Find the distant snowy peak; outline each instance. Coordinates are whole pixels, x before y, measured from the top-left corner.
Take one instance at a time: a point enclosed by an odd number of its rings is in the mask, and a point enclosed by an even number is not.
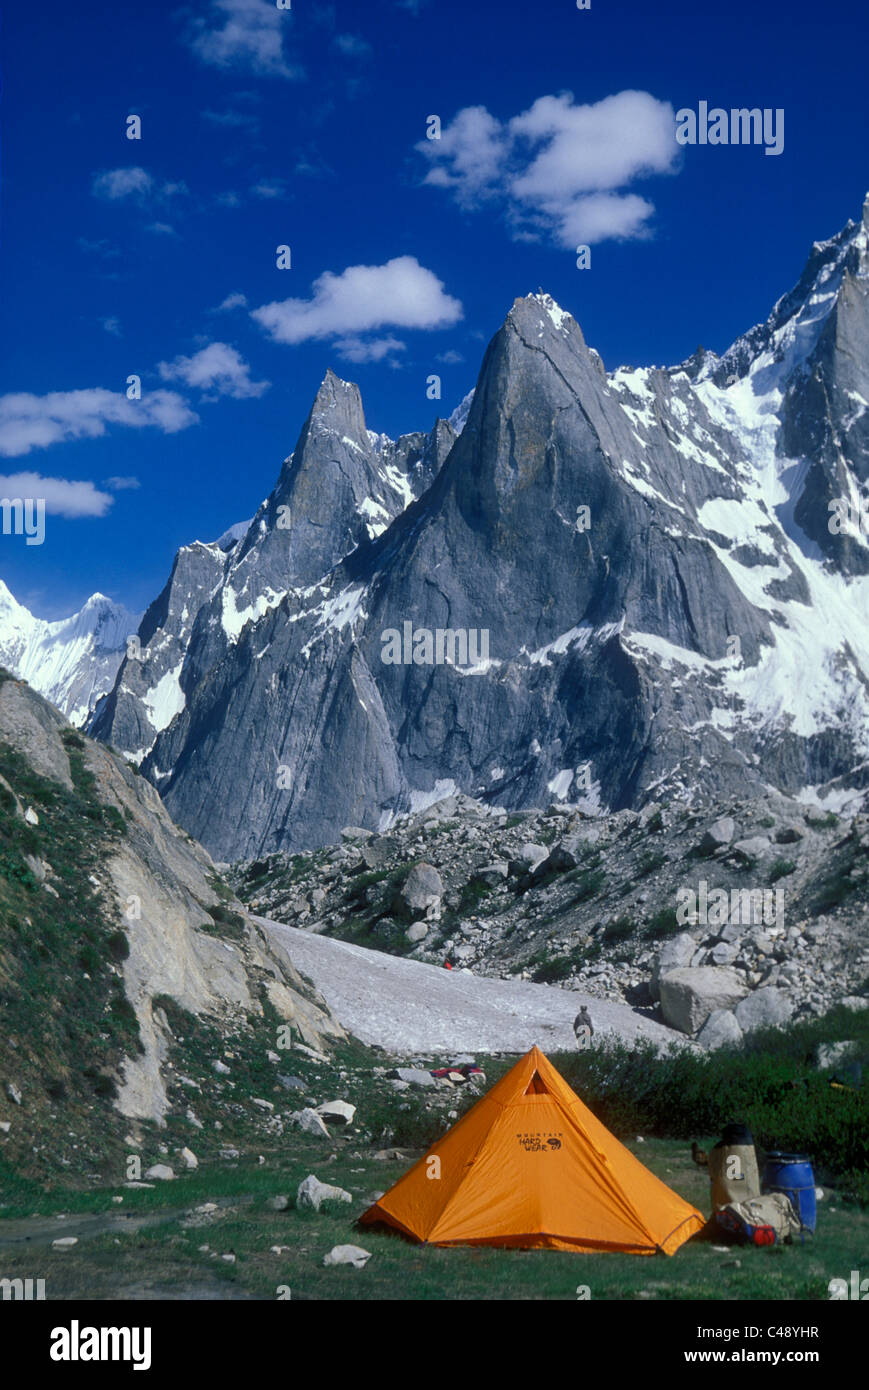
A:
[[[845,277],[850,275],[862,279],[869,276],[869,197],[867,193],[860,223],[849,220],[841,231],[830,239],[813,243],[802,274],[796,285],[776,302],[767,319],[741,335],[721,356],[701,350],[673,371],[685,370],[695,381],[710,380],[720,387],[729,386],[759,367],[784,364],[789,374],[810,355],[830,314],[834,308]]]
[[[461,434],[466,424],[475,395],[475,388],[473,388],[466,395],[450,416],[448,422],[457,437]]]
[[[127,638],[136,633],[141,618],[102,594],[93,594],[79,612],[67,618],[52,622],[37,618],[15,599],[0,579],[0,663],[54,704],[76,725],[83,726],[97,700],[111,689],[126,649]]]
[[[216,546],[223,551],[227,551],[244,538],[252,524],[252,519],[233,524],[215,541],[210,543]]]

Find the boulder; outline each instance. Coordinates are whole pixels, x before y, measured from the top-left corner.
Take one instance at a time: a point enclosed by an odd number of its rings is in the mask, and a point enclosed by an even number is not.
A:
[[[432,910],[438,909],[444,890],[444,885],[436,868],[429,863],[421,862],[413,866],[403,884],[398,888],[393,905],[394,910],[402,917],[412,921],[431,914]]]
[[[747,1033],[763,1027],[772,1026],[781,1026],[789,1020],[793,1012],[793,1006],[785,994],[773,987],[767,987],[756,990],[735,1007],[735,1017],[743,1032]]]
[[[356,1111],[355,1106],[343,1100],[338,1099],[331,1101],[325,1102],[316,1107],[315,1113],[319,1115],[327,1122],[339,1125],[347,1125],[352,1124]]]
[[[422,921],[412,923],[405,933],[407,940],[413,943],[417,943],[425,939],[429,931],[429,927],[427,923]]]
[[[725,941],[719,941],[712,949],[709,954],[711,964],[719,966],[729,965],[734,961],[739,953],[739,949],[737,945],[733,943]]]
[[[322,1204],[328,1202],[352,1203],[352,1194],[339,1187],[321,1182],[315,1175],[311,1174],[299,1184],[295,1203],[298,1210],[309,1209],[319,1212]]]
[[[472,884],[480,884],[492,888],[496,888],[502,885],[508,876],[509,870],[507,861],[498,860],[474,870],[470,880]]]
[[[408,1068],[398,1067],[391,1074],[394,1078],[404,1082],[408,1085],[422,1087],[435,1087],[435,1079],[428,1071],[418,1068]]]
[[[545,863],[545,868],[560,872],[566,872],[579,867],[582,862],[584,854],[589,842],[578,834],[571,834],[558,841],[552,848]]]
[[[170,1181],[175,1179],[175,1175],[173,1170],[170,1166],[162,1164],[154,1164],[144,1173],[145,1179],[152,1179],[156,1181]]]
[[[320,1115],[313,1108],[306,1108],[290,1116],[290,1122],[304,1132],[320,1137],[331,1138],[330,1134]]]
[[[180,1156],[184,1163],[186,1168],[190,1170],[198,1168],[198,1157],[187,1147],[180,1149]]]
[[[856,1041],[850,1040],[830,1043],[818,1043],[815,1049],[814,1059],[816,1064],[819,1068],[831,1068],[837,1066],[843,1061],[848,1060],[854,1056],[858,1046]]]
[[[285,1090],[294,1091],[302,1091],[308,1089],[307,1083],[301,1078],[291,1075],[277,1074],[276,1078],[278,1082]]]
[[[513,860],[509,861],[509,871],[516,875],[533,874],[538,867],[549,858],[550,852],[548,848],[542,845],[531,842],[526,842],[520,848]]]
[[[747,991],[740,976],[733,969],[711,966],[675,969],[660,978],[660,994],[662,1010],[666,1023],[684,1033],[693,1034],[701,1027],[713,1011],[731,1009],[745,997]]]
[[[730,844],[736,832],[735,821],[730,817],[724,817],[713,823],[704,833],[699,846],[702,851],[711,853]]]
[[[730,852],[745,861],[752,861],[768,854],[771,848],[771,842],[767,836],[755,836],[739,840],[732,845]]]
[[[723,1009],[717,1009],[710,1014],[697,1035],[697,1042],[708,1050],[713,1050],[723,1046],[740,1042],[743,1036],[742,1030],[735,1016],[731,1011]]]
[[[690,933],[682,932],[667,941],[656,955],[652,968],[650,983],[650,991],[654,999],[660,998],[660,980],[663,975],[675,970],[689,965],[696,949],[696,943]]]

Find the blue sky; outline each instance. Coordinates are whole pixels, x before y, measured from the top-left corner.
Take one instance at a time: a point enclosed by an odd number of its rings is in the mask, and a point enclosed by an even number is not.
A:
[[[1,316],[0,467],[3,495],[44,494],[49,502],[45,544],[28,548],[21,537],[0,536],[0,577],[39,617],[63,617],[97,589],[140,609],[160,591],[179,544],[211,538],[252,513],[272,487],[328,365],[362,387],[369,427],[396,435],[448,414],[474,382],[484,348],[516,296],[543,287],[575,315],[608,366],[676,362],[703,345],[719,350],[761,317],[798,276],[812,241],[830,236],[859,211],[868,180],[864,3],[733,0],[725,5],[596,0],[583,12],[570,0],[488,3],[477,0],[294,0],[288,12],[265,0],[191,0],[190,4],[16,3],[0,19],[0,312]],[[677,146],[673,113],[700,103],[784,109],[784,150],[768,157],[761,146]],[[443,377],[441,404],[425,399],[431,372]],[[592,245],[592,268],[578,271],[574,246]],[[130,374],[142,377],[142,400],[125,399]],[[290,245],[292,269],[276,268],[276,247]],[[425,140],[430,115],[442,120],[441,141]],[[126,139],[129,115],[141,117],[142,139]]]

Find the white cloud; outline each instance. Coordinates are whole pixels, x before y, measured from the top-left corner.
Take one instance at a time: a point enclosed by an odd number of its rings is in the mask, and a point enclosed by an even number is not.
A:
[[[499,191],[509,153],[509,137],[505,128],[482,106],[464,108],[458,112],[451,124],[443,128],[440,140],[423,140],[416,146],[433,162],[424,183],[452,189],[462,205],[472,206],[484,197],[492,196]]]
[[[263,179],[251,187],[250,191],[253,196],[265,199],[274,199],[284,196],[285,192],[285,186],[282,180],[278,179]]]
[[[189,35],[189,46],[204,64],[220,68],[242,68],[261,75],[295,78],[302,76],[301,68],[287,62],[283,52],[284,20],[289,12],[279,10],[273,0],[210,0],[207,16],[193,19]]]
[[[344,359],[357,363],[379,362],[393,353],[406,350],[406,344],[391,336],[366,340],[351,336],[336,340],[333,346]]]
[[[138,490],[141,486],[140,481],[134,476],[113,476],[103,480],[103,485],[114,491],[131,490]]]
[[[0,397],[0,456],[15,457],[27,454],[32,450],[71,440],[104,436],[110,424],[134,428],[153,427],[165,433],[175,433],[197,422],[198,417],[181,396],[174,392],[161,389],[144,393],[140,400],[130,400],[124,395],[100,387],[79,390],[49,393],[43,396],[27,393],[13,393]]]
[[[228,396],[238,399],[262,396],[271,384],[267,381],[253,382],[250,377],[250,366],[233,347],[225,343],[216,341],[209,344],[192,356],[179,356],[172,363],[160,362],[158,369],[163,380],[181,381],[188,386],[216,396]]]
[[[46,512],[74,519],[85,517],[103,517],[115,500],[108,493],[100,492],[91,481],[75,481],[46,477],[34,472],[22,472],[12,475],[0,475],[0,495],[9,498],[44,499]]]
[[[92,185],[92,191],[95,196],[114,201],[130,197],[142,198],[149,194],[153,187],[153,178],[144,168],[134,166],[105,171],[95,176]]]
[[[120,320],[115,316],[102,317],[100,321],[105,331],[114,336],[121,336]]]
[[[228,294],[214,312],[223,312],[246,307],[248,303],[246,295],[241,292],[235,292]]]
[[[173,237],[177,235],[174,227],[162,221],[157,221],[148,224],[145,230],[157,235]]]
[[[461,303],[447,294],[441,281],[412,256],[402,256],[379,266],[352,265],[339,274],[327,271],[315,280],[313,297],[307,300],[289,299],[264,305],[252,311],[252,317],[275,341],[297,344],[308,340],[336,336],[356,338],[359,334],[387,327],[415,329],[434,329],[454,324],[464,315]]]
[[[372,52],[372,46],[364,39],[353,34],[345,33],[336,35],[333,41],[333,46],[345,56],[353,58],[363,58],[369,56]]]
[[[488,197],[501,199],[514,235],[523,239],[546,232],[561,246],[571,247],[581,242],[637,238],[648,234],[648,221],[655,209],[651,202],[625,190],[637,178],[675,173],[680,152],[675,140],[675,117],[671,105],[640,91],[624,91],[588,105],[575,105],[571,93],[541,97],[525,112],[502,124],[483,107],[464,108],[442,132],[441,141],[422,140],[416,147],[431,163],[424,182],[449,189],[463,206],[473,206]]]

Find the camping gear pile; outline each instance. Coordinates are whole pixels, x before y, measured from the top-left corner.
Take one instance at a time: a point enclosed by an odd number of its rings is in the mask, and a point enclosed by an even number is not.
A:
[[[465,1063],[460,1065],[433,1069],[430,1073],[436,1080],[445,1080],[454,1085],[462,1085],[473,1079],[478,1082],[485,1081],[485,1075],[482,1069],[476,1063],[470,1064]]]
[[[771,1152],[767,1156],[761,1181],[753,1137],[744,1125],[728,1124],[719,1142],[701,1159],[695,1144],[692,1148],[696,1161],[708,1163],[714,1221],[723,1231],[747,1244],[768,1245],[790,1240],[796,1235],[814,1231],[816,1218],[815,1183],[810,1161],[806,1155]]]

